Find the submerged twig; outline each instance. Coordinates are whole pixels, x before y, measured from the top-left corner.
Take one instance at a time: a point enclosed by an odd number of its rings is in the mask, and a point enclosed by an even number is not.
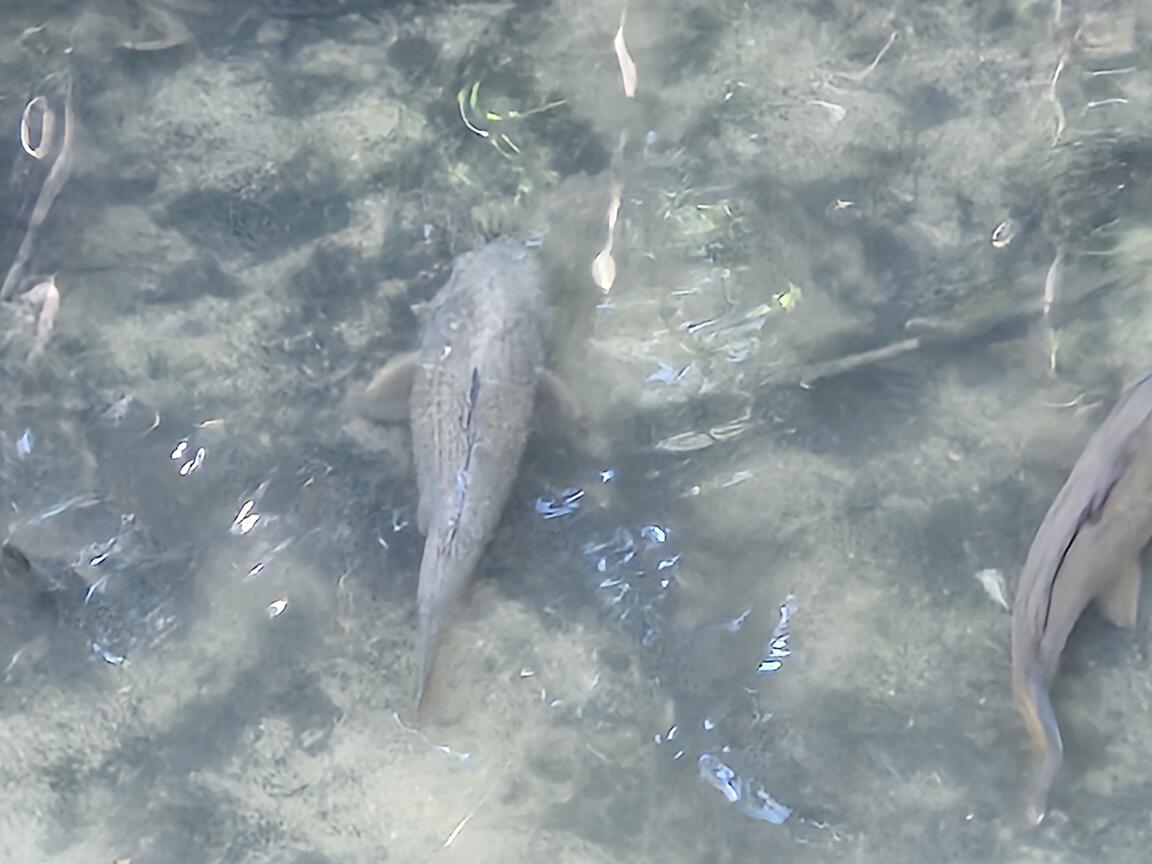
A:
[[[613,160],[613,172],[616,176],[613,180],[610,200],[607,215],[607,232],[605,245],[595,257],[591,269],[593,281],[605,294],[609,293],[615,281],[616,273],[616,264],[613,256],[614,236],[622,201],[623,183],[620,177],[620,164],[628,138],[627,131],[622,129]]]
[[[800,386],[806,389],[819,380],[834,377],[915,351],[922,347],[921,339],[914,337],[878,348],[852,354],[836,359],[815,364],[800,373],[798,382]]]
[[[35,98],[28,103],[21,121],[20,136],[22,147],[11,170],[11,181],[18,185],[20,196],[14,205],[20,218],[12,220],[24,230],[19,245],[0,287],[0,301],[11,299],[21,285],[31,255],[37,232],[71,173],[73,155],[74,127],[71,98],[71,79],[65,79],[55,92]]]
[[[51,276],[46,280],[39,283],[23,295],[20,299],[40,307],[36,320],[36,331],[34,340],[28,356],[28,362],[31,363],[38,359],[44,351],[54,329],[55,319],[60,306],[60,294],[55,282],[55,277]]]
[[[616,265],[612,254],[614,239],[614,232],[621,203],[622,188],[618,183],[613,186],[607,216],[607,222],[608,226],[606,244],[594,259],[592,266],[592,274],[594,283],[606,294],[610,291],[614,283],[616,274]]]
[[[864,69],[856,72],[846,73],[836,73],[838,77],[854,81],[861,81],[870,76],[894,44],[899,35],[899,31],[893,30],[886,42],[869,65]]]
[[[1057,85],[1066,62],[1066,57],[1062,54],[1059,58],[1050,83],[1047,94],[1048,98],[1052,103],[1055,117],[1055,129],[1052,144],[1055,145],[1066,127],[1065,113],[1057,93]]]
[[[626,97],[631,98],[635,96],[638,80],[637,68],[628,50],[624,36],[624,31],[626,8],[621,15],[619,27],[614,37],[613,46],[620,69],[624,92]]]
[[[1051,321],[1050,313],[1063,276],[1064,250],[1060,249],[1056,254],[1046,274],[1042,299],[1042,312],[1047,334],[1050,371],[1055,372],[1056,368],[1056,358],[1058,347],[1058,337]]]

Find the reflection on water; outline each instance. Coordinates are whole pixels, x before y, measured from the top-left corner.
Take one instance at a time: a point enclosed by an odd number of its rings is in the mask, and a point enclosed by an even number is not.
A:
[[[520,861],[905,861],[1136,860],[1147,846],[1147,685],[1139,645],[1087,616],[1067,654],[1055,697],[1070,751],[1040,832],[1021,826],[1025,739],[1009,697],[1008,616],[973,576],[1002,571],[1010,589],[1036,526],[1091,430],[1152,354],[1146,307],[1152,150],[1147,127],[1152,15],[1140,2],[861,4],[854,0],[773,4],[515,2],[511,4],[212,0],[78,3],[3,1],[0,163],[9,176],[0,210],[0,472],[4,541],[0,564],[0,848],[12,861]],[[418,673],[415,582],[422,548],[409,432],[354,416],[346,398],[389,358],[412,347],[455,258],[500,233],[537,233],[557,326],[550,365],[574,390],[607,445],[593,457],[540,429],[445,657],[453,693],[440,722],[417,725],[410,702]]]

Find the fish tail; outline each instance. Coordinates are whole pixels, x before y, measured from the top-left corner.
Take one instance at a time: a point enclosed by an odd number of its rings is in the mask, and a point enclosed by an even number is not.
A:
[[[418,684],[415,697],[417,716],[421,722],[427,719],[430,709],[429,705],[430,700],[428,695],[430,691],[429,683],[431,678],[431,666],[425,657],[422,670]]]
[[[1046,816],[1048,794],[1063,761],[1063,745],[1061,735],[1052,704],[1046,677],[1038,662],[1032,662],[1021,671],[1017,679],[1016,698],[1018,709],[1025,723],[1032,750],[1032,776],[1025,804],[1025,817],[1032,826],[1039,825]]]
[[[430,692],[436,658],[438,652],[440,631],[439,624],[434,616],[423,620],[421,624],[421,649],[420,653],[421,665],[415,699],[418,718],[422,721],[427,720],[431,707]]]

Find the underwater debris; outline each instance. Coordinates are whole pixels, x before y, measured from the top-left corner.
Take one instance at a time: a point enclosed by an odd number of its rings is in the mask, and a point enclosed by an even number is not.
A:
[[[729,803],[738,805],[740,811],[751,818],[777,825],[783,824],[792,815],[792,809],[774,799],[761,785],[741,777],[725,763],[712,754],[704,753],[698,759],[698,770],[702,780],[722,793]]]
[[[757,673],[762,674],[769,674],[777,671],[782,667],[785,660],[792,655],[789,643],[790,633],[790,622],[796,611],[796,603],[793,595],[789,594],[781,605],[779,611],[779,620],[770,638],[765,650],[764,655],[757,667]]]

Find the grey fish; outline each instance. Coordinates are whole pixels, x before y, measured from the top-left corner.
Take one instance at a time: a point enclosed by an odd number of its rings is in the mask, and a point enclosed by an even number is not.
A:
[[[549,323],[542,273],[535,253],[522,242],[504,237],[458,258],[448,282],[423,312],[423,339],[418,351],[394,357],[373,379],[359,400],[359,411],[378,420],[402,419],[405,400],[410,414],[419,497],[417,525],[426,538],[418,588],[422,665],[417,701],[422,712],[441,639],[465,596],[482,554],[498,526],[530,434],[539,392],[564,414],[575,415],[575,406],[558,380],[544,369]]]
[[[1152,376],[1151,372],[1128,388],[1087,444],[1036,533],[1019,580],[1013,609],[1012,630],[1013,691],[1016,705],[1025,722],[1033,754],[1033,775],[1026,803],[1026,819],[1036,825],[1045,817],[1049,792],[1063,761],[1063,742],[1048,692],[1069,634],[1087,606],[1094,600],[1105,619],[1130,630],[1136,623],[1141,579],[1140,554],[1152,536]]]

